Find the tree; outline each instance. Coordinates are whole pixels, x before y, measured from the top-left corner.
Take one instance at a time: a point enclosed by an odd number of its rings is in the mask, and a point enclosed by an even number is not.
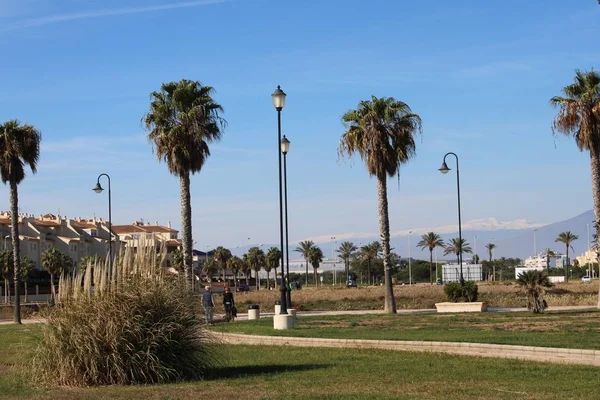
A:
[[[174,269],[179,272],[185,272],[184,269],[184,255],[182,250],[178,248],[172,254],[172,264],[171,264]]]
[[[304,258],[306,266],[306,284],[308,287],[308,273],[309,255],[315,245],[313,241],[308,240],[306,241],[302,241],[300,242],[298,247],[296,247],[295,251],[299,253]],[[316,286],[316,282],[315,280],[315,284]]]
[[[225,248],[221,246],[219,246],[215,249],[214,254],[214,258],[217,263],[222,271],[223,275],[223,280],[225,283],[226,279],[226,270],[227,262],[232,256],[232,254],[230,250]]]
[[[547,307],[547,303],[543,300],[544,288],[552,286],[547,274],[543,271],[529,270],[520,273],[517,278],[517,283],[525,289],[528,300],[527,309],[535,313],[542,313]]]
[[[581,152],[585,150],[589,151],[592,183],[592,192],[595,220],[600,222],[600,74],[592,69],[591,71],[584,71],[576,70],[574,82],[562,89],[563,96],[554,96],[549,103],[560,110],[554,119],[552,125],[553,133],[558,132],[570,137],[574,137],[576,144]],[[599,225],[595,224],[596,233],[599,233]],[[600,309],[600,292],[599,290],[598,303]],[[598,240],[599,234],[595,243],[600,244]]]
[[[277,268],[280,263],[281,259],[281,254],[280,250],[276,247],[270,247],[267,252],[265,261],[267,273],[272,269],[274,269],[274,275],[275,287],[277,290]],[[282,277],[284,274],[282,266]]]
[[[549,273],[550,267],[550,258],[555,255],[555,252],[553,251],[549,248],[548,247],[545,251],[547,273]]]
[[[342,121],[347,129],[341,138],[338,150],[339,155],[351,157],[357,153],[363,161],[370,176],[375,176],[377,180],[380,239],[383,251],[383,259],[385,282],[385,303],[384,308],[386,313],[396,313],[396,305],[393,293],[390,265],[390,231],[387,192],[387,177],[393,177],[398,173],[401,165],[407,162],[414,156],[416,147],[414,137],[417,132],[421,132],[421,120],[419,116],[413,113],[408,105],[391,97],[387,98],[378,98],[373,95],[370,101],[361,101],[356,110],[350,110],[343,115]]]
[[[232,256],[234,257],[229,258],[227,262],[227,268],[232,271],[234,278],[234,288],[237,288],[237,278],[243,266],[243,262],[241,258],[237,256]]]
[[[265,264],[265,255],[262,249],[258,247],[254,246],[248,250],[248,263],[251,269],[255,271],[256,285],[256,289],[259,290],[260,286],[260,282],[259,273]]]
[[[460,254],[471,254],[472,250],[465,238],[460,239],[458,238],[454,238],[447,242],[445,246],[444,255],[455,254],[457,257],[457,262],[460,263]]]
[[[355,254],[358,249],[352,242],[346,241],[341,243],[339,249],[338,247],[337,252],[340,258],[344,261],[345,269],[345,278],[348,283],[348,281],[350,264],[350,260]]]
[[[569,248],[573,249],[571,243],[578,239],[577,235],[573,234],[569,231],[565,231],[560,233],[555,242],[559,242],[565,244],[566,250],[566,265],[564,266],[565,282],[568,282],[568,266],[570,265],[569,260]]]
[[[367,280],[368,284],[371,284],[371,270],[372,264],[374,260],[378,259],[381,253],[381,244],[377,241],[368,244],[361,247],[361,257],[367,264]]]
[[[25,303],[29,302],[28,301],[28,291],[27,284],[29,276],[32,270],[33,272],[34,266],[33,262],[28,256],[24,256],[21,260],[21,266],[22,280],[24,284]]]
[[[160,91],[151,92],[150,110],[144,117],[144,123],[148,132],[148,138],[153,144],[158,160],[166,162],[169,172],[180,179],[181,210],[182,228],[182,245],[184,264],[184,269],[187,283],[191,279],[192,259],[192,219],[190,184],[190,175],[200,172],[210,154],[209,144],[220,140],[226,122],[220,115],[224,110],[212,97],[214,90],[211,86],[204,86],[199,82],[184,79],[178,82],[163,83]]]
[[[31,125],[22,125],[16,120],[10,120],[0,126],[0,178],[4,184],[9,184],[10,190],[11,228],[12,243],[13,277],[15,296],[14,323],[21,324],[20,299],[20,286],[22,273],[21,268],[18,216],[18,186],[26,177],[25,166],[28,166],[34,175],[37,171],[37,166],[40,152],[41,132]]]
[[[433,252],[436,247],[444,247],[443,241],[439,235],[433,232],[429,232],[429,233],[421,235],[421,239],[417,244],[422,250],[426,248],[430,250],[430,284],[434,285],[433,284]]]
[[[320,264],[323,260],[324,256],[321,248],[317,246],[313,246],[310,251],[308,258],[313,268],[314,277],[315,285],[317,285],[317,271],[320,266]]]
[[[77,268],[78,272],[83,274],[87,270],[88,266],[92,266],[92,270],[97,264],[104,262],[104,259],[95,254],[93,255],[84,257],[80,259],[80,260],[77,264]]]
[[[219,267],[217,263],[214,259],[209,259],[204,263],[203,267],[203,271],[207,278],[208,282],[211,282],[215,274],[218,274],[219,268]]]
[[[51,296],[52,302],[54,302],[56,298],[56,293],[54,283],[54,276],[63,274],[68,268],[72,261],[69,256],[68,256],[56,248],[53,247],[45,251],[42,255],[42,265],[45,270],[50,274]]]
[[[492,263],[493,255],[493,250],[497,247],[496,245],[492,243],[488,243],[485,247],[488,251],[489,259],[490,265],[491,263],[493,270],[492,279],[494,282],[496,278],[495,271],[495,264]],[[488,271],[489,273],[489,268]]]
[[[10,297],[10,292],[9,283],[13,276],[13,264],[11,258],[12,254],[9,250],[4,250],[0,252],[0,272],[4,281],[4,294],[6,300]]]
[[[246,285],[249,285],[249,276],[252,270],[248,259],[248,254],[244,254],[242,258],[242,263],[243,261],[242,268],[242,273],[244,274],[246,282]]]

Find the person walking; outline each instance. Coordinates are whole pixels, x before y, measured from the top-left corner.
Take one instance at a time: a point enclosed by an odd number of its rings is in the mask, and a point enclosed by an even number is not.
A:
[[[210,325],[212,323],[214,308],[215,305],[213,296],[211,292],[211,287],[206,285],[205,290],[202,296],[202,303],[205,313],[206,325]]]
[[[225,292],[223,296],[223,303],[225,311],[225,318],[226,322],[232,321],[235,316],[233,311],[234,309],[235,304],[233,295],[231,292],[229,287],[225,287]]]

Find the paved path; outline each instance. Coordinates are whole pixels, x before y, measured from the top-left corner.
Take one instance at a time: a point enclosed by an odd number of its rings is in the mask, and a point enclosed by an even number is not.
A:
[[[215,337],[222,342],[232,344],[257,345],[269,345],[303,347],[324,347],[362,349],[380,349],[400,351],[431,352],[495,358],[506,358],[565,364],[574,364],[600,366],[600,351],[594,350],[568,349],[525,346],[451,342],[405,341],[379,340],[306,338],[296,337],[262,336],[235,334],[215,332]]]

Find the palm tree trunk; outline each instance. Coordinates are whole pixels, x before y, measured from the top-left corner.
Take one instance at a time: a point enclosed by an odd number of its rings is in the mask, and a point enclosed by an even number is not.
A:
[[[433,249],[430,248],[430,284],[433,285]]]
[[[17,184],[15,180],[11,178],[10,185],[10,189],[11,223],[12,227],[11,231],[12,235],[13,257],[13,261],[14,269],[13,274],[15,294],[14,319],[14,323],[21,324],[20,295],[21,268],[20,263],[20,249],[18,223],[18,199]]]
[[[308,286],[308,261],[309,260],[305,259],[306,267],[306,286]],[[282,269],[283,271],[283,266]]]
[[[190,182],[189,173],[185,173],[180,176],[181,217],[182,227],[182,240],[183,262],[184,272],[186,279],[186,284],[188,287],[191,278],[192,258],[192,229],[191,220],[192,214],[191,205]]]
[[[246,285],[249,285],[249,278],[247,273],[243,274],[245,275]]]
[[[269,288],[269,283],[270,273],[271,272],[267,271],[267,276],[266,287],[268,291]]]
[[[388,208],[387,193],[387,188],[386,175],[382,177],[378,177],[378,204],[380,231],[380,238],[382,247],[384,270],[385,300],[384,311],[387,313],[397,313],[396,306],[393,290],[390,268],[390,262],[389,258],[390,254],[390,232]]]
[[[565,282],[568,282],[568,276],[569,258],[569,246],[567,243],[566,248],[566,263],[564,267],[565,278]]]
[[[52,273],[50,273],[50,280],[51,298],[51,303],[54,304],[55,302],[56,294],[54,284],[54,274]]]
[[[600,178],[600,152],[596,149],[592,148],[590,151],[590,164],[591,168],[592,188],[593,201],[597,242],[596,243],[597,249],[600,249]],[[598,299],[598,308],[600,308],[600,290],[599,288]]]

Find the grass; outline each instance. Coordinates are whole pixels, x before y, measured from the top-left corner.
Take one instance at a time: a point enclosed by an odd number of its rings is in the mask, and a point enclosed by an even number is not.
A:
[[[255,321],[240,321],[230,324],[221,324],[214,327],[217,331],[245,334],[355,339],[437,341],[470,342],[568,348],[591,349],[600,350],[600,312],[592,311],[571,311],[567,312],[549,312],[542,314],[535,314],[523,312],[500,313],[448,314],[426,313],[395,315],[307,316],[298,317],[295,330],[274,331],[272,319],[268,318]]]
[[[292,292],[294,308],[304,311],[321,310],[362,310],[383,309],[384,291],[383,286],[372,286],[347,289],[348,288],[327,286],[322,288],[307,287]],[[575,283],[559,284],[549,289],[546,299],[550,306],[596,306],[598,299],[598,280],[590,284]],[[447,301],[441,285],[419,285],[409,286],[394,286],[394,292],[398,309],[428,309],[435,308],[435,303]],[[526,307],[526,297],[522,290],[513,282],[507,282],[489,283],[485,282],[479,283],[479,301],[486,301],[489,307]],[[279,290],[273,290],[269,291],[263,289],[257,292],[241,293],[235,294],[239,312],[246,312],[248,304],[259,304],[262,310],[272,311],[275,303],[279,298]]]
[[[19,375],[27,366],[27,360],[39,334],[39,326],[0,326],[0,363],[2,370],[0,374],[0,391],[3,399],[30,399],[47,398],[55,400],[80,399],[115,399],[174,400],[196,398],[233,399],[467,399],[542,399],[546,400],[581,399],[596,399],[600,397],[600,369],[592,367],[544,364],[512,360],[475,358],[470,357],[375,350],[334,349],[316,348],[312,349],[247,346],[230,346],[224,350],[223,365],[217,368],[203,381],[186,383],[143,386],[112,386],[93,388],[73,388],[39,389],[31,388]],[[17,360],[14,365],[6,365]]]

